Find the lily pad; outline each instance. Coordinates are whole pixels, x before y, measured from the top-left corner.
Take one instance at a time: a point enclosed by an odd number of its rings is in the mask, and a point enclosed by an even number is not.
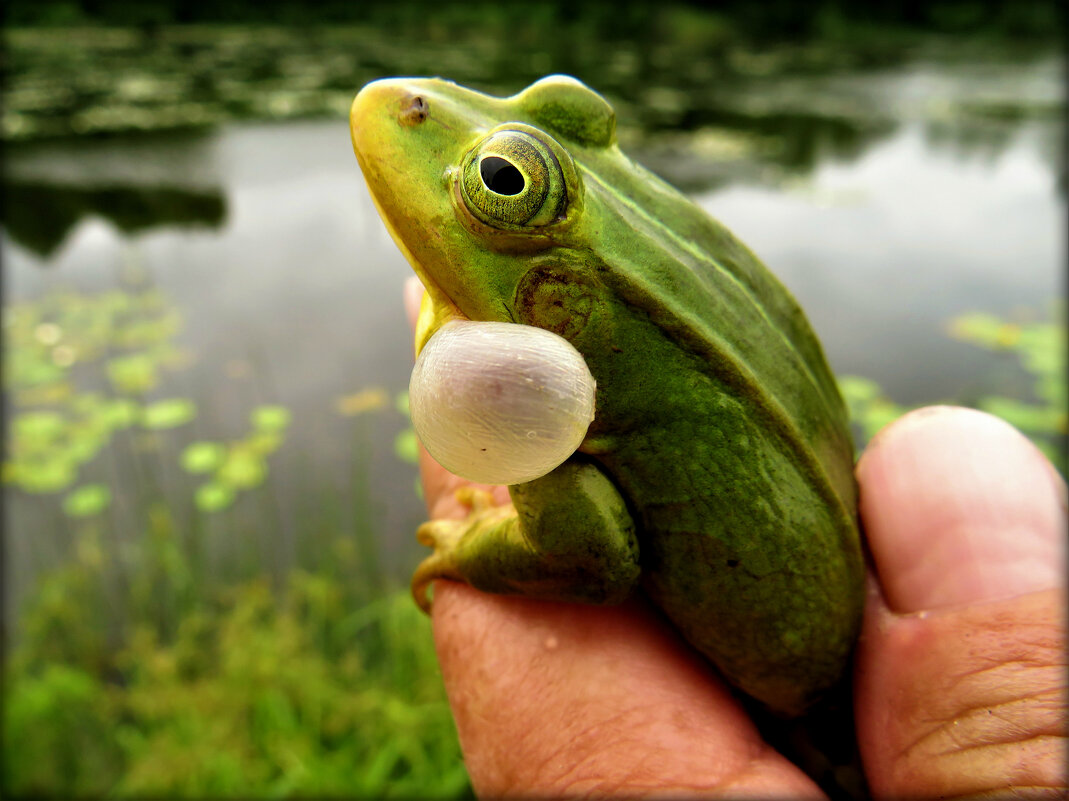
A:
[[[174,428],[186,424],[196,416],[196,407],[192,400],[184,398],[173,398],[155,402],[144,407],[141,422],[144,427],[150,429],[165,429]]]
[[[46,448],[62,435],[66,427],[66,421],[61,414],[49,411],[26,412],[15,417],[12,425],[14,438],[19,447],[31,450],[38,450]]]
[[[181,463],[183,468],[190,473],[208,473],[218,468],[226,456],[226,449],[222,444],[215,442],[199,441],[191,444],[185,448],[181,456]]]
[[[140,407],[135,401],[125,398],[119,398],[106,403],[101,410],[102,419],[111,427],[117,429],[125,429],[137,422],[140,411]]]
[[[250,449],[243,447],[233,447],[227,454],[223,463],[219,468],[217,474],[217,480],[225,486],[237,489],[246,489],[256,486],[262,482],[267,472],[267,467],[261,456]]]
[[[276,451],[283,441],[282,435],[274,432],[259,432],[251,435],[245,439],[244,444],[246,448],[260,455],[265,456]]]
[[[418,442],[414,429],[408,428],[403,430],[395,437],[394,444],[394,450],[395,454],[400,460],[410,463],[416,463],[418,460],[419,449]]]
[[[116,358],[109,361],[106,368],[109,378],[117,391],[129,393],[140,393],[151,389],[158,384],[158,372],[154,360],[144,354],[137,353]]]
[[[74,462],[61,455],[53,458],[41,460],[28,460],[17,463],[16,470],[16,481],[21,488],[27,492],[46,494],[60,491],[68,487],[75,481],[77,473]]]
[[[79,518],[92,516],[101,513],[110,506],[112,496],[110,490],[106,485],[95,483],[81,486],[67,495],[63,502],[63,510],[69,516]]]
[[[253,409],[250,416],[251,422],[255,429],[266,432],[275,432],[283,430],[289,426],[292,416],[289,409],[280,405],[262,405]]]
[[[199,486],[194,497],[195,505],[203,512],[216,512],[226,508],[233,502],[235,494],[231,488],[217,482],[212,482]]]

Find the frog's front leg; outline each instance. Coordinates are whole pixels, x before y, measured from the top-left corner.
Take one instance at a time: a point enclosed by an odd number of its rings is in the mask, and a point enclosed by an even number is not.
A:
[[[635,525],[619,491],[595,464],[570,459],[543,477],[509,488],[513,505],[493,506],[485,494],[473,493],[471,513],[463,520],[434,520],[422,525],[418,533],[420,541],[436,549],[416,570],[411,589],[419,606],[429,612],[428,586],[436,577],[463,581],[478,589],[493,593],[516,594],[544,599],[609,604],[621,602],[637,582],[640,573]]]

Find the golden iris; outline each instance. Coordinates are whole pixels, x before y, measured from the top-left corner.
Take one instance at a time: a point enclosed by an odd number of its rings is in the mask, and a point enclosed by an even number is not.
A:
[[[567,206],[568,194],[564,175],[559,161],[552,148],[532,131],[507,128],[490,133],[465,158],[461,185],[464,202],[475,217],[492,226],[509,228],[542,226],[556,221],[562,217]]]

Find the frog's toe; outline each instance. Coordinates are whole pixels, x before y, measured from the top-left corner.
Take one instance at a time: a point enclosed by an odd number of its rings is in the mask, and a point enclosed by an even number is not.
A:
[[[483,511],[496,505],[495,504],[492,494],[488,491],[469,486],[464,486],[457,489],[455,493],[457,500],[475,514]]]
[[[423,523],[417,530],[416,535],[418,542],[426,546],[433,548],[437,551],[448,550],[455,546],[467,527],[463,521],[443,519],[441,520],[433,520]]]
[[[421,562],[414,573],[411,582],[411,590],[415,601],[422,611],[430,615],[432,605],[432,601],[429,594],[430,587],[434,580],[441,578],[463,580],[448,558],[441,553],[437,552]]]

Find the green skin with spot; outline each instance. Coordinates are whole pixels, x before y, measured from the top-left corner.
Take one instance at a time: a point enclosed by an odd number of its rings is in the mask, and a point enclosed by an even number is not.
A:
[[[427,583],[440,577],[462,580],[486,591],[592,603],[618,603],[638,585],[729,681],[780,714],[800,714],[839,679],[849,658],[863,603],[863,565],[857,525],[852,445],[843,404],[818,342],[795,300],[749,250],[704,211],[619,152],[613,110],[600,96],[574,79],[552,75],[510,98],[494,98],[438,79],[393,79],[369,84],[353,102],[351,125],[355,150],[377,206],[396,241],[428,289],[417,335],[417,349],[450,316],[545,327],[570,341],[584,357],[597,383],[596,416],[580,449],[551,474],[510,489],[514,508],[476,509],[466,521],[431,521],[420,534],[436,551],[418,569],[413,587],[424,604]],[[486,193],[477,170],[481,156],[504,157],[522,171],[524,189],[513,197]]]

